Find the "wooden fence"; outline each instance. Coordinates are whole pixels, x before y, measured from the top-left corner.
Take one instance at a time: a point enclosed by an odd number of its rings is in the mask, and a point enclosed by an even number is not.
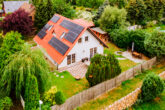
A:
[[[68,99],[67,99],[65,103],[59,106],[57,105],[51,106],[52,110],[72,110],[77,107],[80,106],[85,103],[91,100],[96,98],[101,95],[109,91],[115,87],[121,84],[122,82],[132,78],[137,75],[141,73],[141,72],[151,68],[156,62],[156,57],[155,57],[150,60],[136,66],[122,73],[118,76],[110,80],[108,80],[97,85],[92,87],[77,94],[73,96]]]

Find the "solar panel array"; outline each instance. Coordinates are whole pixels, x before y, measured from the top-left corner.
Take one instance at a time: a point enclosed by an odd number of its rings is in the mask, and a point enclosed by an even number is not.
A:
[[[37,34],[42,40],[45,36],[46,34],[46,33],[43,29]]]
[[[51,27],[51,25],[47,24],[41,29],[45,31]]]
[[[82,31],[82,30],[85,28],[79,25],[74,23],[67,20],[63,20],[61,24],[60,25],[65,28],[69,30],[69,33],[65,35],[65,37],[64,38],[72,43],[75,41],[78,36]]]
[[[53,47],[60,53],[63,55],[64,55],[69,48],[68,46],[56,38],[54,37],[52,37],[52,38],[48,43]]]
[[[50,20],[55,23],[57,23],[57,21],[61,18],[58,16],[54,15]]]

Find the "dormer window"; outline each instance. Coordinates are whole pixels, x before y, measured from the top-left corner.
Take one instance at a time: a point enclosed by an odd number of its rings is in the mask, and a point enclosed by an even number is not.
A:
[[[48,29],[49,32],[52,28],[54,26],[52,25],[51,25]]]
[[[62,39],[64,37],[66,33],[64,31],[63,34],[59,37]]]
[[[54,30],[52,34],[55,38],[56,36],[56,34]]]

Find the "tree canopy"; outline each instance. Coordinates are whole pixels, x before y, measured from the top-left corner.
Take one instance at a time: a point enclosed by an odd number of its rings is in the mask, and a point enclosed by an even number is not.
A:
[[[29,13],[28,13],[21,9],[20,9],[16,11],[11,14],[8,14],[4,19],[2,23],[2,27],[5,34],[6,33],[12,31],[17,31],[23,35],[29,35],[32,31],[33,26],[33,22],[31,18],[29,17]]]
[[[104,9],[104,12],[103,12],[101,17],[98,22],[99,22],[101,28],[108,31],[115,29],[118,29],[125,26],[127,23],[126,24],[126,19],[127,13],[125,9],[120,9],[116,7],[108,6]]]
[[[46,86],[46,83],[48,79],[49,81],[48,76],[49,68],[47,63],[45,60],[43,55],[41,51],[37,49],[35,50],[31,50],[31,49],[28,45],[24,45],[24,47],[21,51],[16,53],[12,55],[8,58],[8,61],[10,61],[8,65],[6,65],[2,73],[0,83],[0,91],[6,95],[10,95],[12,91],[17,97],[18,98],[25,88],[25,83],[28,77],[28,76],[33,75],[37,78],[38,83],[40,92],[43,92]]]

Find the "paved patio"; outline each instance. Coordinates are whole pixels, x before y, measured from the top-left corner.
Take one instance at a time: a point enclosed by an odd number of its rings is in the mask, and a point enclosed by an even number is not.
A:
[[[123,56],[128,59],[136,63],[142,63],[146,61],[146,60],[133,57],[131,52],[127,51],[126,51],[122,53],[122,57]]]
[[[82,79],[83,78],[84,78],[87,71],[88,65],[87,63],[77,62],[79,63],[76,63],[70,66],[64,68],[60,68],[59,70],[60,72],[65,71],[71,72],[70,73],[71,75],[76,78],[78,77]]]

